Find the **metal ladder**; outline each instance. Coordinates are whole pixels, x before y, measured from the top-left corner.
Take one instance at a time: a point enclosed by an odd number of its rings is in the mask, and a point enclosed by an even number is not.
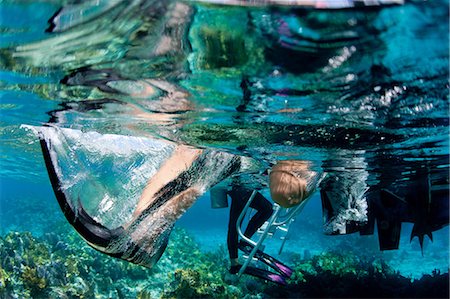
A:
[[[279,250],[280,255],[288,236],[291,225],[294,221],[296,216],[303,208],[307,200],[304,201],[294,208],[284,208],[275,203],[274,206],[274,211],[272,215],[261,227],[257,232],[260,233],[260,237],[256,242],[244,235],[242,231],[241,224],[257,192],[258,191],[254,190],[239,217],[237,223],[236,228],[239,236],[245,241],[253,246],[253,248],[239,272],[238,275],[242,275],[254,257],[257,251],[261,248],[264,241],[268,236],[273,236],[277,230],[283,232],[284,236],[281,237],[282,243]]]

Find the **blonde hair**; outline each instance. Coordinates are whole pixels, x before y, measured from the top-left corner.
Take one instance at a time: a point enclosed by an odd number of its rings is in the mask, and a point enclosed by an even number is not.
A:
[[[285,160],[279,162],[273,166],[269,176],[270,184],[270,190],[272,199],[281,206],[287,208],[292,207],[301,203],[309,196],[307,185],[308,185],[307,179],[312,173],[309,169],[309,165],[307,162],[298,160]]]

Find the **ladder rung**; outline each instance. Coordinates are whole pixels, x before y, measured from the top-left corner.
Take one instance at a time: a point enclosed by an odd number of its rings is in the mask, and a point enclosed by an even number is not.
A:
[[[279,227],[276,229],[283,231],[283,232],[287,232],[288,230],[288,228],[284,227]]]
[[[244,256],[243,254],[242,258],[246,260],[247,258],[248,260],[248,256]],[[254,257],[251,259],[254,261],[258,261],[258,259]]]

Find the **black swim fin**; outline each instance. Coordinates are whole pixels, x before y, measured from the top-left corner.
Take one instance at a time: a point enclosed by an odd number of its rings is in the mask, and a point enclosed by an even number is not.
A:
[[[277,274],[270,271],[250,266],[249,266],[244,270],[244,274],[247,274],[264,280],[276,283],[282,285],[287,285],[286,278],[282,275]]]
[[[267,254],[260,250],[257,250],[257,251],[254,256],[257,259],[273,269],[278,272],[282,275],[287,278],[291,277],[293,273],[293,269],[283,263],[275,258]],[[251,245],[245,242],[240,241],[239,245],[239,249],[246,253],[246,254],[250,254],[254,247]]]
[[[95,249],[110,256],[126,260],[150,268],[151,266],[145,258],[145,250],[141,249],[140,245],[136,244],[130,238],[126,242],[126,248],[133,248],[129,251],[126,251],[119,246],[113,246],[119,242],[123,242],[124,235],[124,231],[123,227],[118,227],[114,229],[110,229],[104,226],[91,217],[84,209],[80,201],[77,208],[68,199],[65,194],[53,163],[50,148],[51,147],[44,138],[40,138],[40,142],[46,167],[56,198],[65,217],[68,221],[89,245]],[[164,251],[168,242],[168,238],[161,241],[160,250],[150,258],[158,260]]]

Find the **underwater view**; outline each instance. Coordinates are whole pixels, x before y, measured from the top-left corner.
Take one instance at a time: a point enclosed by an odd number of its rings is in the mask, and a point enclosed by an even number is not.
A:
[[[1,131],[0,198],[0,298],[449,298],[449,1],[445,0],[205,0],[201,1],[149,0],[0,0],[0,127]]]

